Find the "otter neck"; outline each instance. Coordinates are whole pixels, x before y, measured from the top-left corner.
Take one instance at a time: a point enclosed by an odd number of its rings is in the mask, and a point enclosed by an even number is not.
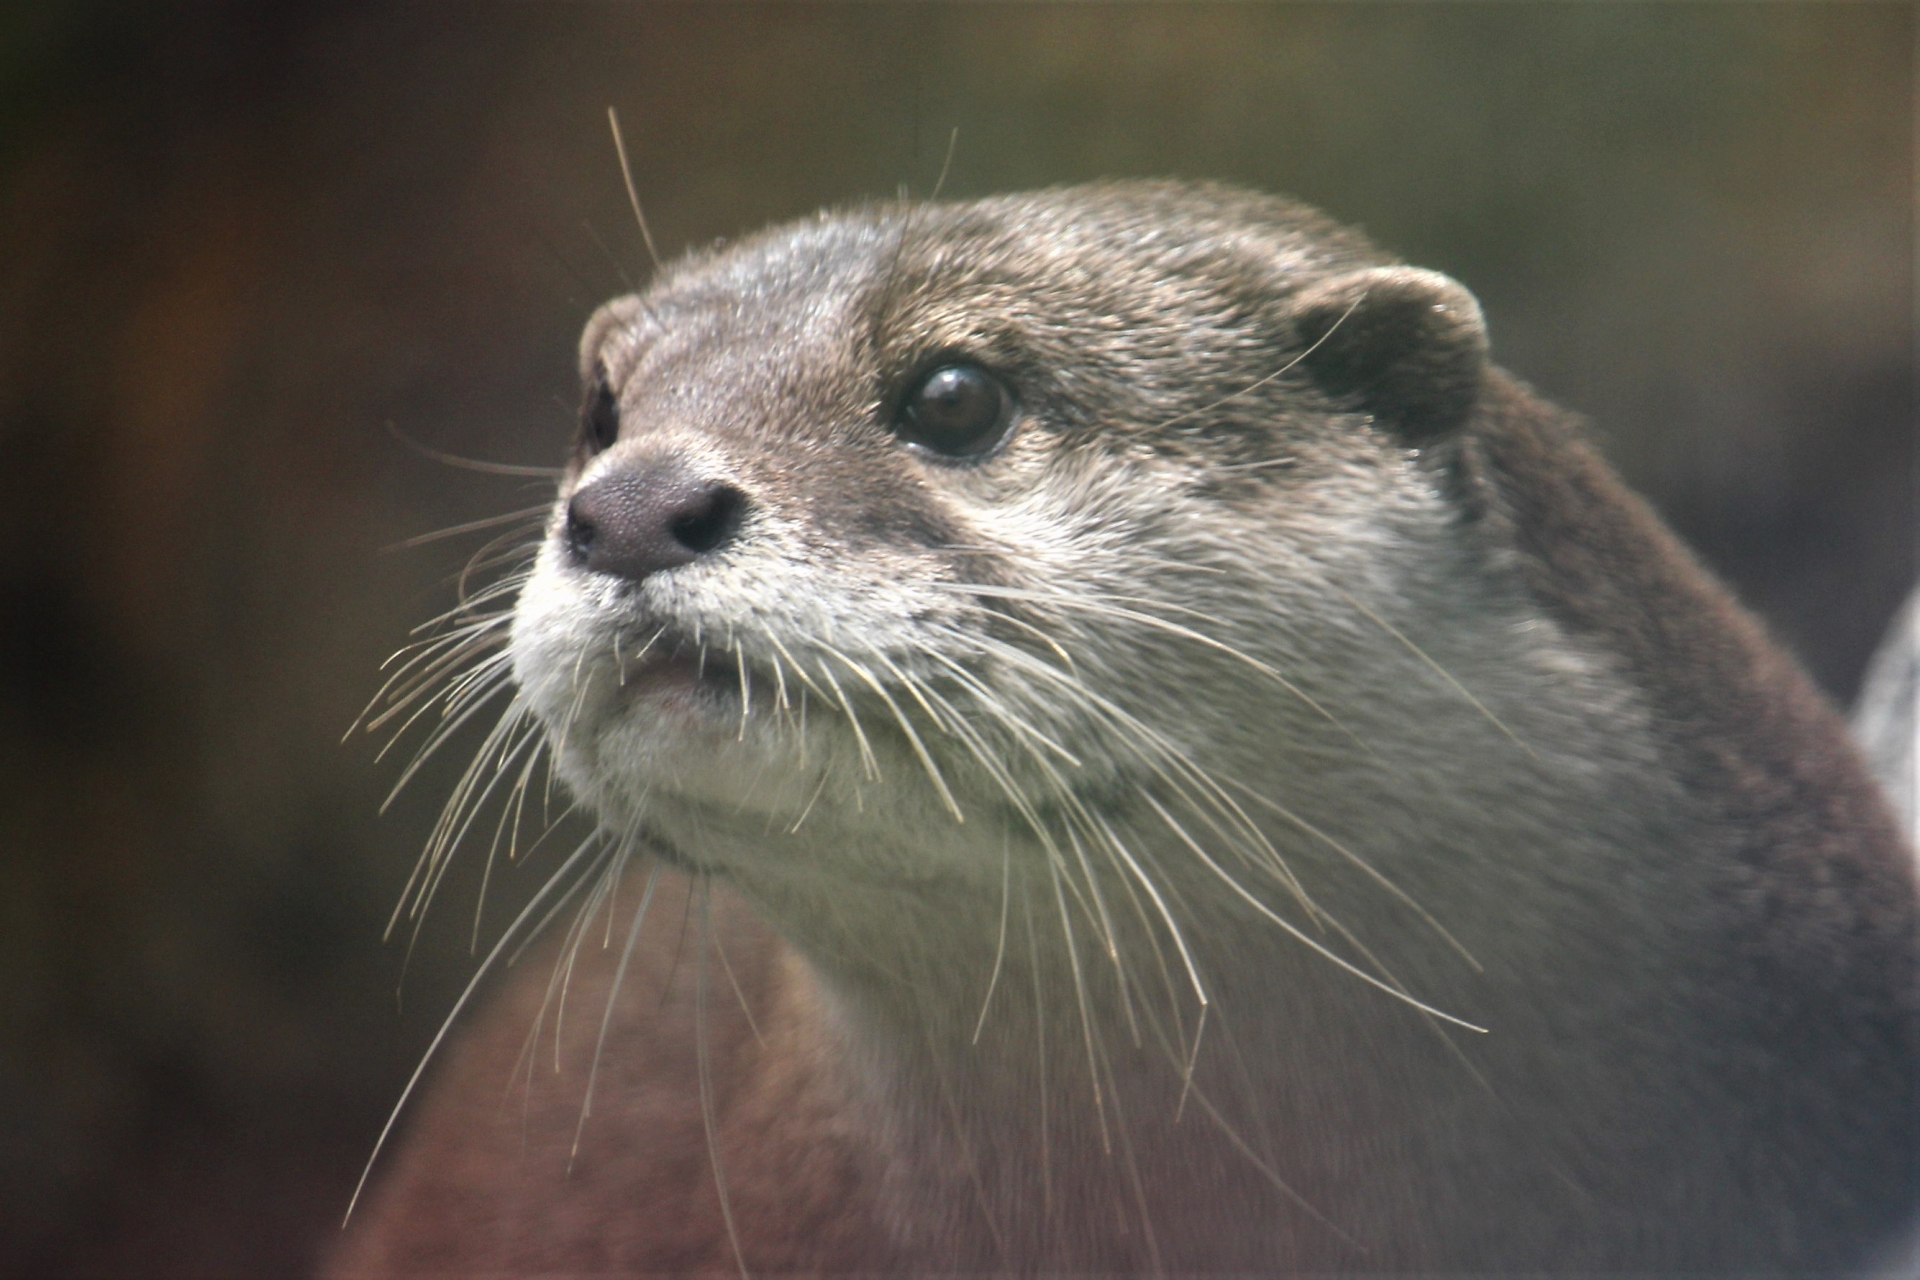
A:
[[[1251,1213],[1293,1221],[1299,1264],[1354,1261],[1353,1242],[1326,1209],[1345,1198],[1336,1172],[1292,1160],[1273,1122],[1292,1113],[1374,1128],[1354,1112],[1353,1071],[1327,1076],[1324,1063],[1364,1061],[1391,1045],[1389,1076],[1359,1091],[1368,1105],[1428,1073],[1445,1073],[1444,1094],[1469,1079],[1415,1010],[1343,973],[1253,911],[1217,899],[1192,875],[1173,877],[1183,935],[1177,943],[1144,896],[1115,875],[1048,867],[1040,848],[1019,849],[1005,884],[836,889],[806,904],[746,883],[797,945],[819,994],[820,1030],[839,1044],[852,1095],[866,1101],[854,1119],[888,1155],[883,1198],[914,1244],[984,1269],[1010,1257],[1050,1258],[1065,1266],[1151,1271],[1161,1252],[1233,1265],[1273,1266],[1273,1241],[1242,1259],[1232,1238],[1210,1239],[1211,1226]],[[1178,849],[1140,846],[1142,856],[1172,863]]]

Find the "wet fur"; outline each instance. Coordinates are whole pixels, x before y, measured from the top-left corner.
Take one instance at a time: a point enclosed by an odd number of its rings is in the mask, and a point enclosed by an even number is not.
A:
[[[617,393],[621,442],[577,451],[560,491],[643,458],[672,456],[742,488],[753,505],[736,541],[717,555],[631,585],[569,567],[552,517],[511,616],[511,647],[454,699],[511,694],[509,717],[427,860],[429,886],[487,779],[523,793],[539,749],[608,835],[574,864],[580,887],[537,964],[524,960],[437,1079],[338,1265],[339,1274],[723,1270],[1692,1270],[1847,1267],[1867,1257],[1915,1204],[1915,886],[1897,834],[1830,709],[1553,410],[1492,368],[1472,298],[1295,205],[1219,187],[1119,183],[962,204],[885,206],[822,216],[672,265],[644,296],[604,307],[583,338],[583,374]],[[893,405],[918,370],[961,354],[1005,375],[1024,416],[1003,452],[973,467],[928,461],[890,434]],[[498,1102],[531,1029],[562,1068],[529,1084],[525,1117]],[[673,652],[730,675],[635,693],[626,682]],[[644,881],[658,889],[630,960],[620,942]]]

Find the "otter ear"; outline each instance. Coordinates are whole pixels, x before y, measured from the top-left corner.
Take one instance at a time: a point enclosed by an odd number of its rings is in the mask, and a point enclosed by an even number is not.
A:
[[[1314,284],[1295,299],[1294,319],[1305,365],[1319,384],[1334,395],[1354,398],[1409,444],[1428,443],[1461,425],[1476,403],[1487,362],[1488,344],[1483,317],[1477,302],[1466,289],[1445,275],[1417,268],[1396,266],[1360,270]]]

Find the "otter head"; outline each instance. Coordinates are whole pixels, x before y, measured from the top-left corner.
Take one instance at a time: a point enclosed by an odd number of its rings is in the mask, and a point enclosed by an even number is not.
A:
[[[1440,481],[1449,443],[1469,418],[1487,364],[1484,331],[1472,297],[1444,276],[1390,264],[1364,240],[1295,205],[1224,188],[1121,183],[956,204],[888,206],[820,216],[678,263],[644,294],[608,303],[587,326],[580,354],[586,394],[578,439],[512,627],[512,664],[525,702],[544,724],[564,779],[605,824],[697,867],[748,876],[999,877],[1003,846],[1066,839],[1155,788],[1168,807],[1215,787],[1205,761],[1351,751],[1353,734],[1334,709],[1353,611],[1328,602],[1384,586],[1367,548],[1386,538],[1417,540],[1450,518]],[[1211,701],[1194,689],[1254,689]]]

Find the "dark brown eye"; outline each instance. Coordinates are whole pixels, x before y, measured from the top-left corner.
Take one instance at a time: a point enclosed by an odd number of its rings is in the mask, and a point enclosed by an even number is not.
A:
[[[603,370],[597,369],[587,390],[582,409],[581,424],[581,442],[593,454],[610,447],[618,439],[619,425],[619,408],[617,399],[609,385]]]
[[[981,368],[967,363],[942,366],[928,374],[906,399],[895,429],[904,440],[951,459],[977,457],[988,452],[1003,439],[1012,419],[1012,396],[1002,382]]]

